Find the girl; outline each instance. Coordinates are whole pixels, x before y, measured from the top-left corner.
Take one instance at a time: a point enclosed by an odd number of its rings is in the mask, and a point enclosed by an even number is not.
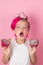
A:
[[[28,37],[29,29],[30,29],[30,25],[27,16],[23,12],[19,14],[12,22],[11,24],[11,28],[13,31],[15,36],[14,39],[9,39],[10,42],[10,45],[7,47],[2,48],[4,49],[4,55],[3,55],[3,59],[2,59],[5,64],[8,63],[8,61],[9,61],[9,65],[30,65],[30,60],[32,62],[33,65],[35,65],[37,61],[37,56],[36,56],[36,49],[38,49],[36,47],[31,47],[31,45],[30,45],[30,40],[26,38]],[[9,60],[10,60],[10,61]]]

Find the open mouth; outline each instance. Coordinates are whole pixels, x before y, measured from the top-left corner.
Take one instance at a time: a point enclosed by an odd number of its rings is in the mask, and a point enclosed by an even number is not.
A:
[[[24,36],[23,32],[21,32],[20,35],[22,38]]]

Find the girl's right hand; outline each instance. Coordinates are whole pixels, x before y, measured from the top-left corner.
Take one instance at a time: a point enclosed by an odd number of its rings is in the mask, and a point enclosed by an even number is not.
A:
[[[11,54],[11,50],[10,47],[5,48],[7,47],[3,47],[3,54],[4,52],[2,60],[4,64],[8,63],[8,62],[10,59]]]
[[[3,56],[2,60],[5,65],[10,59],[11,55],[11,46],[10,45],[7,47],[3,47],[1,43],[3,42],[0,40],[0,48],[2,48],[3,52]]]
[[[9,47],[5,48],[7,47],[3,47],[3,51],[4,55],[9,56],[9,58],[11,54],[11,50],[10,45]]]
[[[11,43],[11,39],[5,40],[7,39],[2,39],[1,41],[0,39],[0,48],[2,48],[5,55],[10,55],[11,51],[11,46],[10,45],[8,46],[2,46],[2,40],[3,40],[3,43]]]

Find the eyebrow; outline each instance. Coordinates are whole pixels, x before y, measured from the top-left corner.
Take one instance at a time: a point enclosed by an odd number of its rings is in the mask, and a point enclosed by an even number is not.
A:
[[[22,26],[19,24],[17,25],[15,26]],[[25,25],[21,25],[23,26],[27,26],[26,23]]]

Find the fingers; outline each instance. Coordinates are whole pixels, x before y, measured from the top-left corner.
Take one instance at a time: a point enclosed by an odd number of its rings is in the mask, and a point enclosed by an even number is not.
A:
[[[8,55],[10,52],[10,48],[8,47],[9,48],[4,47],[3,50],[4,54]]]
[[[33,54],[36,53],[36,49],[37,48],[33,47]]]
[[[30,55],[31,55],[35,54],[37,49],[36,47],[31,47],[30,43],[29,46]]]
[[[8,53],[7,48],[5,46],[3,49],[3,53],[6,54]]]
[[[29,49],[34,52],[36,52],[37,48],[35,47],[31,47],[29,44]]]

